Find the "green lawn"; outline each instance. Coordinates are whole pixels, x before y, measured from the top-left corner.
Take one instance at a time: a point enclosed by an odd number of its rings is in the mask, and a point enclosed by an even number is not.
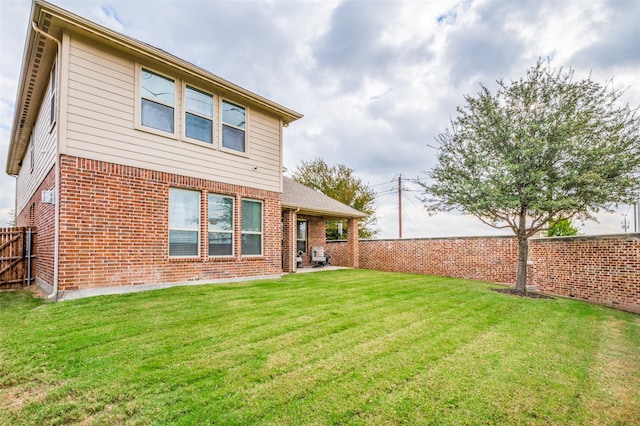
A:
[[[282,279],[223,285],[196,286],[48,304],[26,292],[0,292],[0,425],[8,424],[301,424],[588,424],[631,425],[640,423],[640,316],[566,299],[540,300],[521,298],[491,291],[495,285],[464,280],[368,271],[342,270],[286,276]]]

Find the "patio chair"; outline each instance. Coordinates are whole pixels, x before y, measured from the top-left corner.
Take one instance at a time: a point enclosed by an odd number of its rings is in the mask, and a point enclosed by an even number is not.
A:
[[[327,262],[327,258],[324,251],[324,248],[320,246],[315,246],[317,247],[312,247],[311,252],[311,260],[312,262],[316,262],[316,267],[320,267],[325,265]]]

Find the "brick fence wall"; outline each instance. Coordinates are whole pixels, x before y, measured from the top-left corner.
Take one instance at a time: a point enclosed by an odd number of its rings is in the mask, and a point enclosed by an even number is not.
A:
[[[633,312],[640,313],[640,234],[623,234],[608,236],[593,236],[550,238],[531,240],[530,247],[530,258],[533,262],[533,283],[540,292],[580,299]]]
[[[545,293],[574,298],[640,313],[640,234],[623,234],[625,235],[530,239],[528,275],[528,284]],[[514,284],[516,278],[517,242],[514,237],[472,237],[468,238],[437,238],[390,240],[360,240],[360,268],[378,270],[463,278],[500,283]],[[334,265],[346,265],[347,244],[343,241],[328,241],[326,246]]]

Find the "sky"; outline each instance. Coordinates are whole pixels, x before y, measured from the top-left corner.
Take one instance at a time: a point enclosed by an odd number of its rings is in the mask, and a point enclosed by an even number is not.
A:
[[[329,165],[344,164],[377,192],[376,211],[378,238],[398,238],[398,176],[402,175],[402,234],[404,238],[493,235],[504,234],[470,216],[444,212],[430,217],[422,206],[416,179],[423,179],[436,160],[436,136],[446,129],[465,95],[476,95],[481,84],[494,89],[496,79],[517,80],[541,58],[549,59],[553,67],[573,68],[577,78],[589,78],[602,83],[612,78],[616,88],[626,90],[623,100],[633,106],[640,106],[640,0],[440,0],[426,1],[370,0],[362,1],[320,0],[181,1],[173,0],[52,0],[54,4],[100,24],[171,53],[247,89],[305,115],[284,130],[284,165],[291,172],[302,160],[324,159]],[[15,179],[4,173],[22,57],[31,5],[31,0],[0,0],[0,227],[8,225],[14,204]],[[633,206],[620,205],[610,214],[598,214],[599,222],[576,223],[582,234],[622,233],[625,219],[633,232]]]

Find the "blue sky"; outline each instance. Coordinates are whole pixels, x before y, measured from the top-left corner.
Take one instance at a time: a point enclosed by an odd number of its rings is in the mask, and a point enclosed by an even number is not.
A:
[[[395,175],[418,178],[433,165],[435,137],[445,129],[464,95],[477,93],[480,82],[490,87],[497,78],[518,79],[541,57],[550,59],[553,66],[575,69],[576,75],[603,82],[613,77],[616,87],[627,89],[625,101],[640,106],[640,1],[531,0],[441,1],[303,1],[287,0],[215,1],[53,0],[55,4],[125,34],[158,47],[306,115],[285,130],[284,165],[291,170],[301,161],[319,157],[331,164],[345,164],[380,194],[376,202],[380,237],[397,237],[398,210]],[[13,110],[31,2],[26,0],[0,0],[0,200],[0,227],[7,223],[14,201],[14,179],[4,174]],[[417,198],[416,186],[407,180],[403,204],[403,237],[420,237],[498,234],[472,217],[453,214],[426,215]],[[579,224],[582,233],[619,233],[625,213],[631,221],[634,215],[631,206],[619,206],[613,214],[599,214],[600,223]]]

